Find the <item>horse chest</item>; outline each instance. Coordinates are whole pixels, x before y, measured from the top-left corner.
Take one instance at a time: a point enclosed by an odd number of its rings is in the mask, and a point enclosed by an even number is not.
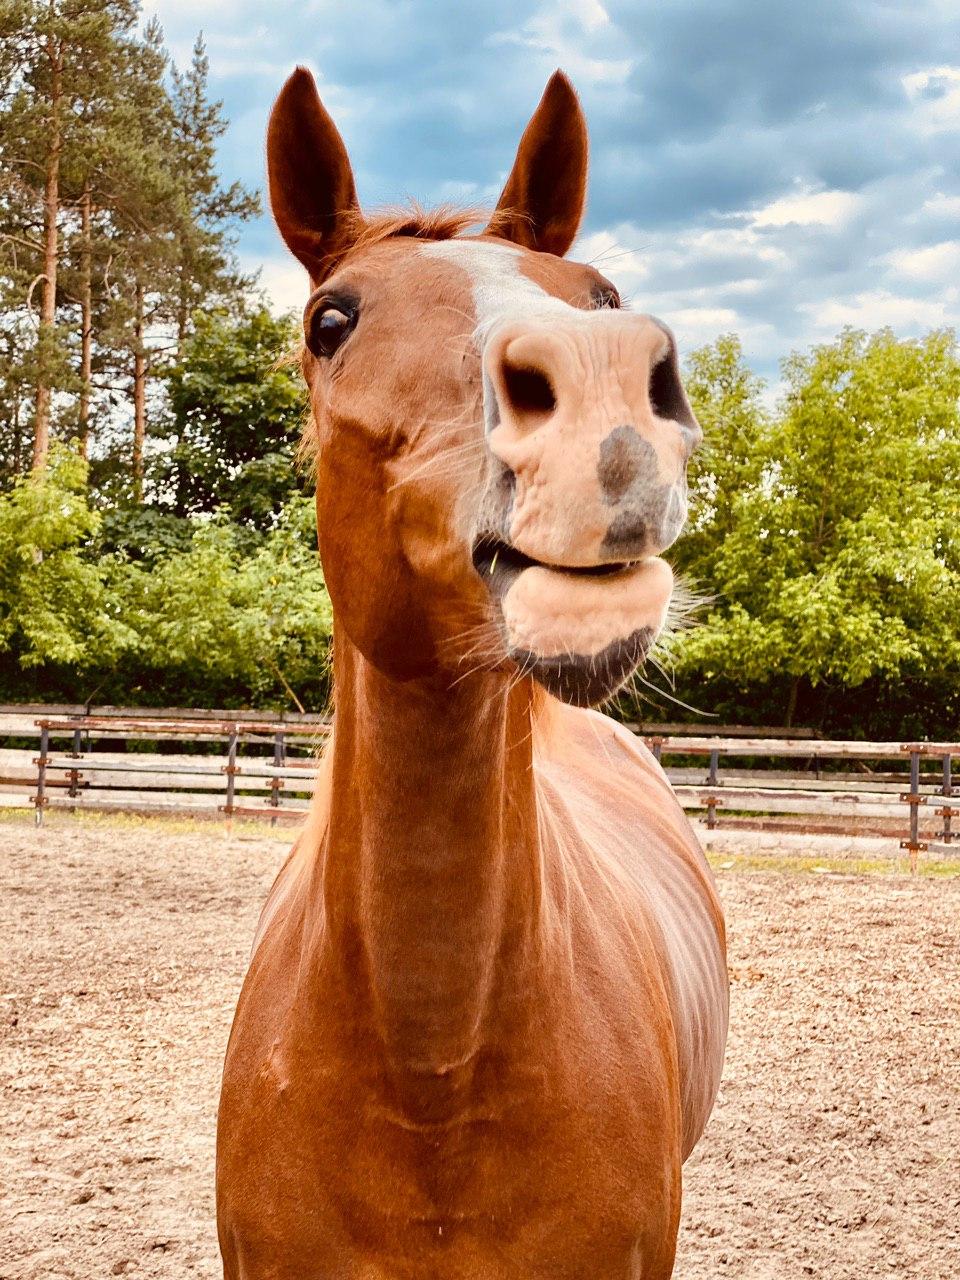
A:
[[[648,1261],[671,1236],[679,1206],[679,1147],[676,1097],[671,1095],[663,1045],[623,1028],[610,1035],[591,1025],[557,1027],[553,1016],[529,1030],[528,1044],[480,1055],[468,1080],[399,1104],[397,1087],[372,1060],[344,1059],[344,1045],[333,1035],[326,1045],[294,1019],[247,1031],[230,1049],[221,1114],[220,1216],[228,1280],[267,1277],[441,1277],[445,1280],[495,1280],[499,1277],[667,1276],[670,1270],[648,1270]]]

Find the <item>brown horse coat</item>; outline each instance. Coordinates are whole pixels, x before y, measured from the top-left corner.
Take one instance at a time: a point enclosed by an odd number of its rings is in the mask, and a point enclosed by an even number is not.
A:
[[[673,579],[656,554],[678,534],[685,508],[684,463],[699,434],[678,380],[672,336],[656,321],[619,311],[614,287],[591,269],[562,261],[582,214],[587,140],[577,102],[563,77],[555,77],[524,137],[493,233],[467,238],[441,217],[373,224],[360,219],[347,156],[306,72],[294,74],[275,107],[268,148],[273,206],[282,234],[312,275],[304,366],[317,422],[318,532],[335,614],[336,729],[322,764],[312,813],[265,906],[227,1052],[218,1127],[218,1225],[228,1280],[472,1280],[670,1276],[680,1208],[680,1166],[703,1130],[718,1088],[728,1014],[723,922],[705,859],[660,767],[631,734],[585,705],[609,694],[642,658],[662,623]]]

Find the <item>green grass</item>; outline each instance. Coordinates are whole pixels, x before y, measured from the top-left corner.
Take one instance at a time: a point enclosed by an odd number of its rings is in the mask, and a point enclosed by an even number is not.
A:
[[[860,876],[875,875],[897,876],[909,874],[909,858],[905,855],[887,858],[865,858],[811,854],[806,856],[721,851],[708,853],[709,864],[720,875],[742,872],[770,872],[806,875],[834,874]],[[220,816],[205,818],[179,814],[147,814],[55,809],[44,814],[44,827],[78,826],[92,830],[105,829],[155,832],[175,835],[223,835],[226,821]],[[234,818],[231,835],[241,838],[271,839],[286,844],[291,844],[297,823],[282,821],[272,828],[266,820]],[[960,850],[959,846],[956,857],[920,854],[918,862],[918,875],[931,878],[948,878],[960,876]],[[2,808],[0,812],[0,826],[33,824],[32,810]]]
[[[55,809],[45,811],[43,828],[78,826],[94,830],[103,829],[141,831],[155,831],[159,833],[190,835],[222,835],[227,824],[222,815],[212,815],[208,818],[179,814],[147,814],[108,811]],[[266,819],[233,818],[232,831],[233,836],[272,839],[290,844],[298,823],[282,820],[273,828]],[[5,823],[13,825],[33,824],[33,810],[4,808],[0,812],[0,827]]]
[[[910,863],[907,855],[889,858],[832,857],[828,855],[788,856],[760,853],[738,854],[725,851],[707,854],[711,867],[719,874],[761,871],[802,874],[883,875],[910,875]],[[960,876],[960,857],[948,859],[920,853],[918,861],[917,875],[935,878],[947,878]]]

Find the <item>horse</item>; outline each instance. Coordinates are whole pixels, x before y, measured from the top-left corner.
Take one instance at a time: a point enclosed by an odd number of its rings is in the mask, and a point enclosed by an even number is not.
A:
[[[225,1280],[622,1280],[661,1280],[673,1273],[681,1200],[681,1166],[705,1127],[719,1087],[729,1011],[724,922],[707,862],[659,764],[633,734],[597,710],[639,667],[664,624],[674,584],[663,553],[686,519],[686,464],[702,435],[683,388],[674,337],[662,322],[624,308],[615,286],[594,267],[566,259],[584,212],[588,140],[582,109],[569,80],[557,71],[529,123],[491,220],[448,209],[361,213],[347,150],[306,69],[286,80],[269,119],[267,153],[271,207],[283,240],[309,274],[302,366],[311,399],[319,550],[333,609],[334,722],[308,818],[265,903],[227,1048],[217,1128],[217,1220]]]

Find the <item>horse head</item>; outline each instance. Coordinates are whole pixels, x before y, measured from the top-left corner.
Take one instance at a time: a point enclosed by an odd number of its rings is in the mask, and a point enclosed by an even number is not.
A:
[[[470,214],[410,211],[368,217],[361,213],[348,154],[307,70],[298,68],[282,89],[269,122],[268,157],[271,204],[280,233],[309,274],[311,291],[304,313],[303,371],[310,391],[316,460],[319,546],[338,627],[369,661],[392,677],[449,676],[451,682],[479,669],[531,676],[557,697],[580,706],[604,700],[642,663],[665,619],[674,580],[661,556],[686,522],[686,462],[702,436],[682,386],[674,337],[658,319],[623,308],[616,287],[592,266],[565,259],[580,225],[586,195],[587,133],[579,101],[565,76],[556,72],[526,130],[496,210],[483,231]]]

